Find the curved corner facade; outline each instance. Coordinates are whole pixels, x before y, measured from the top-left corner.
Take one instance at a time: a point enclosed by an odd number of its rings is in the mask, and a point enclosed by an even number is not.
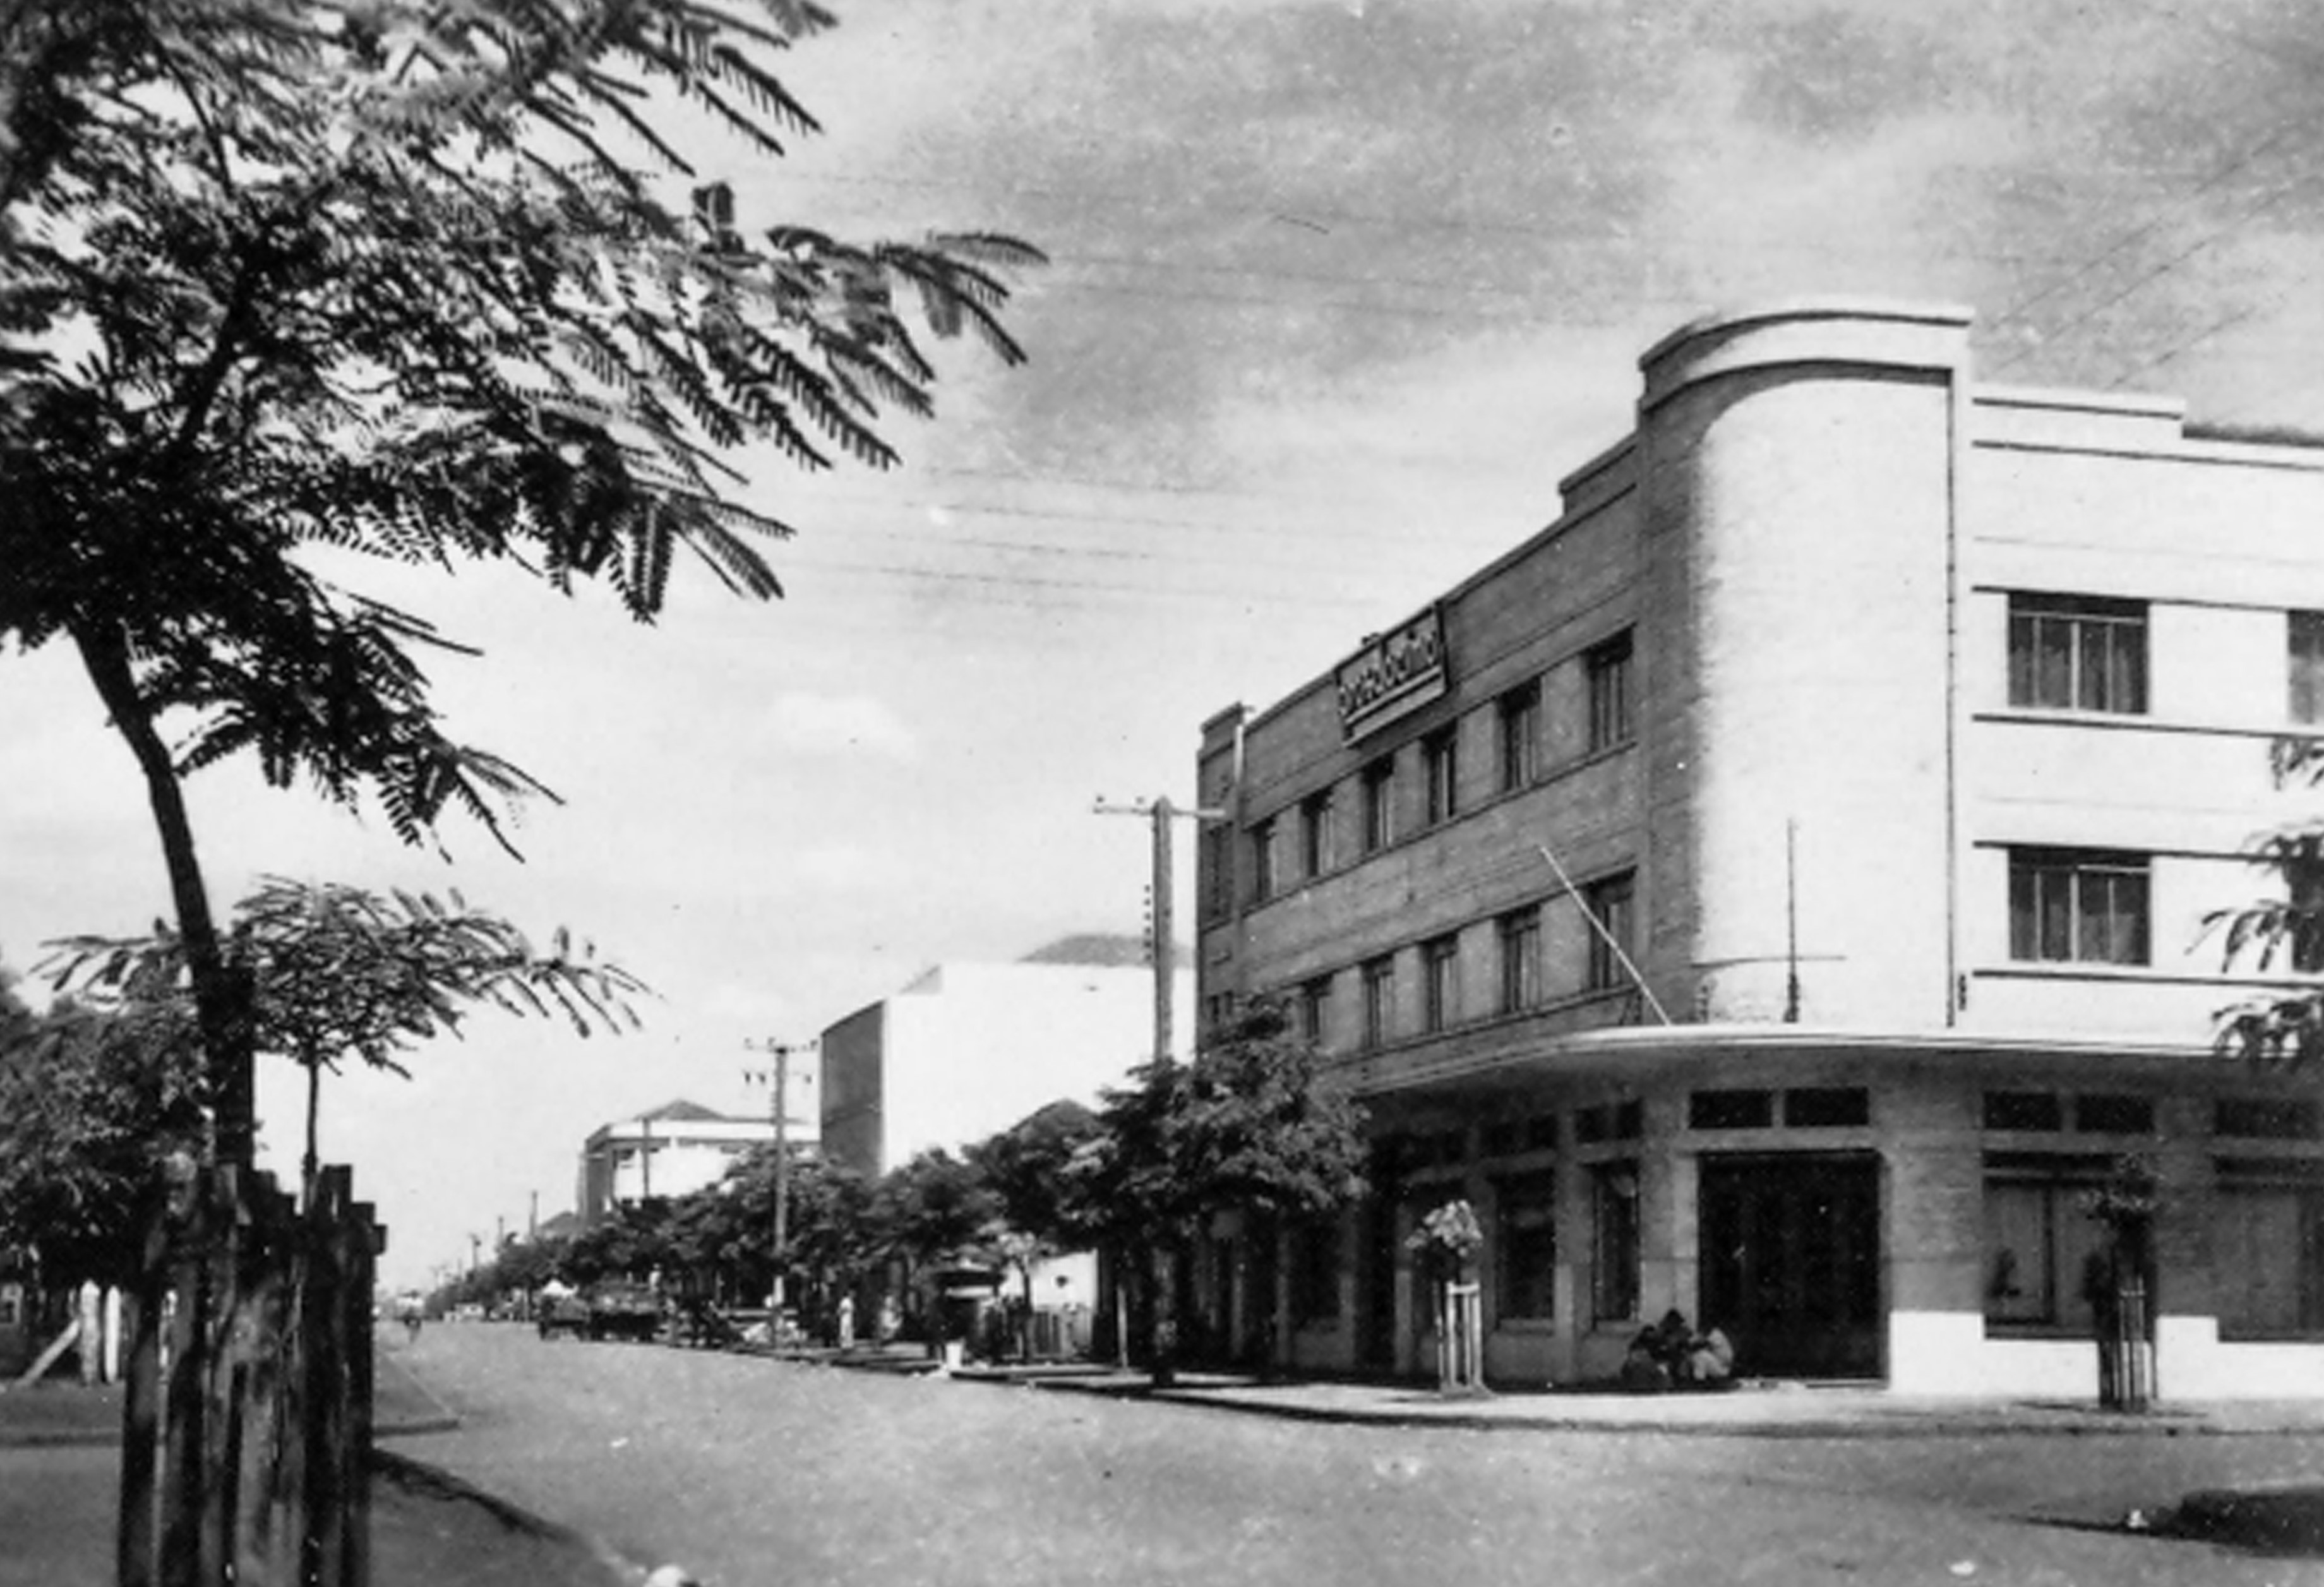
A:
[[[1646,353],[1635,429],[1567,478],[1554,522],[1451,591],[1418,592],[1406,623],[1350,646],[1311,686],[1257,712],[1232,706],[1203,724],[1200,799],[1231,815],[1203,839],[1197,992],[1213,1014],[1237,996],[1279,995],[1372,1116],[1373,1193],[1348,1217],[1258,1248],[1231,1218],[1197,1269],[1195,1309],[1215,1352],[1336,1370],[1425,1370],[1432,1313],[1402,1241],[1432,1206],[1462,1195],[1486,1221],[1487,1368],[1510,1382],[1608,1375],[1634,1332],[1670,1306],[1735,1335],[1746,1371],[1877,1378],[1922,1392],[2092,1392],[2087,1192],[2127,1152],[2156,1164],[2166,1187],[2153,1237],[2156,1370],[2164,1395],[2323,1392],[2324,1153],[2314,1105],[2209,1052],[2215,1011],[2255,987],[2201,923],[2267,886],[2245,851],[2287,811],[2267,772],[2270,744],[2324,715],[2324,452],[2202,438],[2171,401],[1975,385],[1965,311],[1833,302],[1698,321]]]

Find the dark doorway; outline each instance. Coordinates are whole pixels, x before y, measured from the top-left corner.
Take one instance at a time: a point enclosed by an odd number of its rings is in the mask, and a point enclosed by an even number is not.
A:
[[[1735,1343],[1739,1375],[1811,1378],[1877,1378],[1880,1372],[1879,1158],[1870,1153],[1803,1153],[1764,1156],[1707,1156],[1700,1159],[1701,1324],[1722,1328]]]
[[[1377,1179],[1360,1213],[1361,1242],[1359,1256],[1360,1291],[1358,1298],[1357,1366],[1365,1374],[1389,1375],[1397,1371],[1396,1285],[1398,1253],[1397,1212],[1404,1188],[1399,1183]]]

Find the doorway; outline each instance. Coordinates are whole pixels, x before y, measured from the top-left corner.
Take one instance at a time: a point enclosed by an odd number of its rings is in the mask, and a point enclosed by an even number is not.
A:
[[[1803,1378],[1878,1378],[1881,1370],[1879,1158],[1872,1152],[1704,1156],[1698,1163],[1702,1325],[1723,1328],[1735,1345],[1738,1375]]]

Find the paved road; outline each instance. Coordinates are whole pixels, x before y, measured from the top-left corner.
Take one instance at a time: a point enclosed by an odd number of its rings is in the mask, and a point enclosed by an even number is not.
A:
[[[399,1357],[466,1419],[460,1432],[402,1441],[398,1450],[598,1537],[636,1564],[682,1561],[712,1587],[1093,1583],[1456,1583],[1735,1582],[2324,1583],[2324,1561],[2260,1557],[2110,1529],[2132,1506],[2158,1507],[2195,1488],[2324,1480],[2324,1443],[2300,1437],[1902,1438],[1846,1441],[1329,1426],[991,1385],[907,1379],[649,1346],[540,1342],[515,1326],[469,1324],[432,1329]]]

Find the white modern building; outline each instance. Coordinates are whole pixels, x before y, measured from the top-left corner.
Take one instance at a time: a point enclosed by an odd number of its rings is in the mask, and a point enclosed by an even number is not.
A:
[[[820,1038],[821,1132],[826,1159],[875,1177],[934,1148],[954,1150],[993,1135],[1053,1102],[1068,1099],[1094,1106],[1102,1089],[1120,1083],[1155,1051],[1157,997],[1155,972],[1111,954],[1103,963],[1056,960],[1043,953],[1014,963],[948,963],[931,968],[899,992],[859,1010],[825,1029]],[[1183,1055],[1192,1036],[1193,973],[1181,970],[1173,976],[1173,1047]]]
[[[588,1135],[581,1151],[576,1204],[582,1227],[591,1227],[617,1207],[634,1205],[650,1198],[677,1198],[715,1184],[751,1150],[775,1139],[772,1113],[756,1118],[730,1116],[680,1098],[629,1119],[610,1122]],[[794,1149],[814,1148],[815,1124],[812,1113],[802,1113],[804,1084],[795,1086],[787,1135]]]

